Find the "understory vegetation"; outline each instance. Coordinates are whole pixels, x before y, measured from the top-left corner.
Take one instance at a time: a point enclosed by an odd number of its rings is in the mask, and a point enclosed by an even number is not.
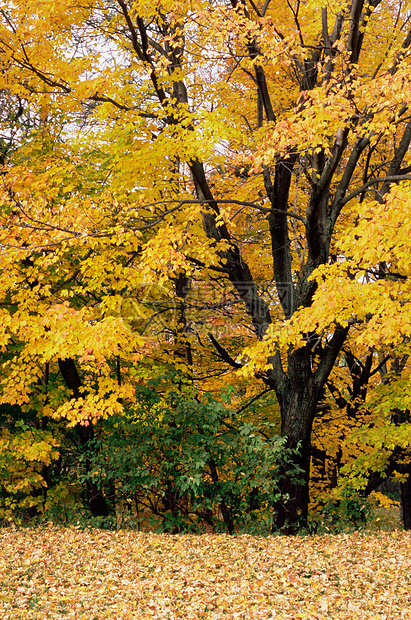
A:
[[[44,463],[45,442],[28,415],[18,421],[17,408],[4,408],[3,425],[8,425],[9,441],[3,443],[0,455],[0,478],[2,485],[0,500],[0,517],[3,525],[25,526],[51,523],[84,528],[91,527],[174,533],[245,533],[265,535],[275,531],[275,506],[281,499],[281,476],[293,477],[298,482],[301,474],[284,439],[279,436],[276,427],[264,417],[265,402],[250,406],[246,416],[233,412],[233,389],[225,390],[218,402],[210,393],[201,400],[184,398],[181,389],[169,391],[165,400],[154,388],[156,383],[152,379],[148,387],[141,386],[137,404],[121,415],[113,415],[96,426],[86,448],[82,446],[75,428],[68,431],[57,423],[49,425],[47,431],[55,447],[48,464]],[[399,528],[400,524],[398,483],[387,480],[382,491],[366,496],[355,489],[348,478],[338,487],[329,489],[321,501],[314,485],[311,491],[313,497],[308,522],[302,531],[307,533]],[[90,510],[90,494],[97,490],[104,498],[103,510],[94,515]],[[165,377],[158,379],[163,387]],[[19,442],[25,443],[22,451]]]

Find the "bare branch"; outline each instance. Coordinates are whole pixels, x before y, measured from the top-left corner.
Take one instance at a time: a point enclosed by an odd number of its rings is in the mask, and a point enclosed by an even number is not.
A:
[[[273,388],[269,387],[253,397],[243,406],[235,412],[235,415],[237,415],[246,409],[254,402],[269,392],[273,392]]]
[[[209,332],[208,335],[211,341],[218,353],[221,359],[227,363],[231,366],[237,369],[242,368],[242,364],[235,361],[230,355],[225,348],[220,345],[211,332]]]
[[[251,5],[258,17],[262,17],[262,15],[260,11],[256,5],[253,0],[249,0],[249,1]]]
[[[364,183],[361,187],[347,195],[344,199],[340,200],[339,206],[342,207],[358,195],[365,191],[369,187],[376,184],[381,183],[386,183],[406,181],[411,181],[411,176],[405,175],[394,175],[392,176],[381,177],[376,179],[371,179]]]
[[[105,96],[94,95],[89,98],[90,100],[103,103],[110,103],[116,107],[121,110],[128,111],[135,111],[139,109],[135,106],[127,106],[116,101],[109,97]],[[143,118],[158,119],[157,115],[152,113],[142,112],[139,111],[137,115]]]

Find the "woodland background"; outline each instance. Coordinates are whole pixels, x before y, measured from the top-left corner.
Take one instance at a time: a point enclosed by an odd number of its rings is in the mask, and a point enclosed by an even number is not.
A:
[[[401,507],[403,527],[411,529],[410,377],[411,71],[411,3],[407,0],[328,0],[179,0],[69,0],[63,4],[48,0],[4,1],[0,10],[0,512],[2,524],[35,522],[125,524],[167,532],[291,532],[354,527],[387,518],[374,507]]]

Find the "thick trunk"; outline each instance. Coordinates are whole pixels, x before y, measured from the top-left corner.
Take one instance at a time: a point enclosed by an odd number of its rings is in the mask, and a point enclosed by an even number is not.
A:
[[[282,498],[277,507],[276,521],[273,528],[287,534],[292,534],[296,532],[307,524],[309,497],[310,464],[311,456],[311,429],[315,409],[311,395],[306,394],[300,398],[294,398],[287,411],[283,413],[282,436],[287,438],[287,448],[299,451],[292,459],[292,461],[288,460],[280,466],[279,472],[282,477],[280,488]],[[290,471],[293,465],[300,469],[300,474],[293,475]]]
[[[308,443],[299,448],[300,454],[294,458],[294,464],[299,466],[302,471],[300,476],[296,480],[287,474],[287,467],[283,467],[284,477],[280,484],[280,490],[282,495],[282,499],[279,503],[276,512],[276,519],[273,530],[288,534],[293,534],[302,528],[307,524],[309,496],[310,458],[311,455],[310,444]],[[299,442],[294,439],[288,438],[287,447],[295,449]],[[287,463],[289,469],[290,463]]]
[[[292,463],[286,463],[281,467],[279,472],[283,477],[280,488],[284,496],[277,508],[277,520],[274,527],[286,533],[294,533],[306,525],[308,514],[312,424],[317,411],[318,402],[323,392],[323,388],[347,334],[348,328],[337,327],[334,333],[325,347],[321,349],[321,360],[314,373],[312,369],[312,352],[311,345],[308,341],[306,346],[289,353],[287,379],[280,382],[280,387],[277,391],[281,412],[281,436],[287,438],[287,446],[292,449],[297,449],[298,453],[292,460],[300,469],[302,473],[295,475],[290,471]]]

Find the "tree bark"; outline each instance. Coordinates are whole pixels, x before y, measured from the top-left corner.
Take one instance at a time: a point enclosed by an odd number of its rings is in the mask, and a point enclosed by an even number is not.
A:
[[[307,523],[309,500],[309,490],[311,447],[310,440],[311,428],[302,417],[297,421],[305,427],[304,431],[299,425],[300,432],[294,432],[293,436],[287,435],[287,439],[286,448],[297,449],[298,447],[299,455],[293,459],[293,464],[298,466],[302,470],[301,477],[295,481],[290,476],[285,465],[280,464],[279,471],[281,478],[279,490],[281,491],[282,498],[278,504],[276,512],[276,518],[273,531],[280,531],[285,534],[294,534]],[[303,442],[301,439],[304,434]]]

